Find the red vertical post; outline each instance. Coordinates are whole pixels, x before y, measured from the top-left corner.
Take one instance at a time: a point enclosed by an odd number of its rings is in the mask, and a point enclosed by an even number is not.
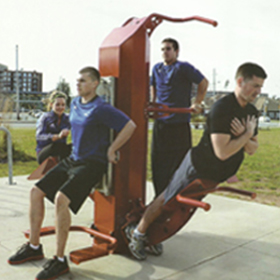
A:
[[[145,28],[141,25],[141,21],[134,20],[128,24],[113,30],[105,39],[100,48],[99,59],[99,69],[102,76],[112,76],[116,78],[115,99],[115,106],[130,116],[132,120],[136,123],[137,128],[133,136],[125,146],[121,150],[121,159],[119,163],[114,166],[112,183],[113,185],[113,195],[107,197],[100,193],[96,192],[94,196],[95,204],[95,214],[94,223],[98,230],[111,234],[118,239],[118,243],[117,252],[122,252],[126,250],[126,246],[124,246],[120,231],[120,227],[124,222],[125,215],[131,208],[129,201],[140,199],[145,203],[146,167],[147,143],[147,120],[144,115],[144,110],[148,102],[149,78],[149,39]]]

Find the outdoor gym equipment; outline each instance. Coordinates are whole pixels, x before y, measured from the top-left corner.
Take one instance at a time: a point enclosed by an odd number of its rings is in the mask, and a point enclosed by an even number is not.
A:
[[[167,108],[161,104],[148,104],[149,98],[150,37],[155,28],[164,20],[175,22],[185,22],[195,20],[216,26],[218,22],[197,16],[185,18],[172,18],[157,14],[152,14],[143,18],[130,18],[120,27],[114,29],[104,40],[99,50],[99,69],[102,77],[109,80],[110,98],[111,103],[131,117],[137,126],[135,133],[125,146],[121,148],[121,159],[118,164],[110,168],[110,172],[104,178],[103,183],[107,186],[106,191],[97,190],[89,196],[94,202],[94,223],[91,228],[79,226],[72,226],[70,230],[84,231],[94,237],[92,246],[71,252],[70,259],[76,264],[115,252],[123,254],[128,253],[127,242],[123,235],[123,229],[128,223],[139,220],[145,208],[146,169],[147,159],[147,139],[148,117],[156,118],[163,113],[190,113],[188,108]],[[191,218],[198,206],[206,210],[210,210],[210,205],[200,200],[208,193],[221,190],[215,182],[196,180],[166,205],[166,210],[163,216],[158,219],[149,231],[149,240],[151,244],[161,242],[175,233]],[[54,234],[54,227],[47,227],[41,229],[41,235]],[[233,189],[224,189],[224,191],[240,192]],[[241,192],[248,195],[253,196],[253,193]],[[28,230],[25,235],[29,235]]]

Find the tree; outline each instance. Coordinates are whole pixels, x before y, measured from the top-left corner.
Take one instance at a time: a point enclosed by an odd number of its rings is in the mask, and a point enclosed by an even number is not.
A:
[[[60,79],[57,85],[56,89],[65,93],[68,97],[67,101],[67,105],[69,108],[71,101],[71,97],[70,95],[71,91],[69,83],[67,82],[66,81],[64,78],[60,78]]]

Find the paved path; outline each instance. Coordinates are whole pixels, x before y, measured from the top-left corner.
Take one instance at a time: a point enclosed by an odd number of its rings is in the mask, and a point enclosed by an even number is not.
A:
[[[157,279],[180,280],[276,280],[280,280],[280,208],[213,195],[208,195],[205,200],[213,206],[209,212],[199,210],[185,227],[177,234],[164,243],[165,253],[160,257],[149,256],[146,261],[139,262],[128,256],[123,256],[115,254],[77,265],[70,263],[71,272],[59,278],[61,280],[71,279],[80,280],[144,280]],[[28,228],[28,202],[29,190],[32,184],[26,180],[26,175],[13,178],[17,185],[9,186],[7,178],[0,178],[0,224],[1,228],[0,243],[0,280],[27,280],[34,279],[40,268],[46,260],[15,266],[8,265],[6,260],[25,240],[21,231]],[[92,202],[88,199],[78,215],[73,217],[72,224],[88,226],[92,223]],[[67,253],[73,249],[85,247],[91,244],[90,237],[83,233],[71,232],[68,245],[66,249]],[[51,257],[54,253],[54,236],[42,237],[46,257]],[[46,201],[46,217],[44,225],[53,225],[54,215],[54,209],[50,203]],[[151,199],[153,195],[151,187],[148,183],[147,192],[147,201]]]

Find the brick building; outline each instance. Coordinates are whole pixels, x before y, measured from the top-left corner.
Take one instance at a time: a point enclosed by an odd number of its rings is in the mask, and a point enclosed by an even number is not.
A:
[[[19,84],[19,91],[22,92],[26,93],[35,92],[42,92],[42,73],[41,73],[34,71],[26,71],[20,70],[19,72],[18,70]],[[14,93],[16,92],[17,80],[17,75],[16,77],[17,72],[15,71],[8,70],[8,68],[3,65],[0,65],[0,91],[3,93]]]

